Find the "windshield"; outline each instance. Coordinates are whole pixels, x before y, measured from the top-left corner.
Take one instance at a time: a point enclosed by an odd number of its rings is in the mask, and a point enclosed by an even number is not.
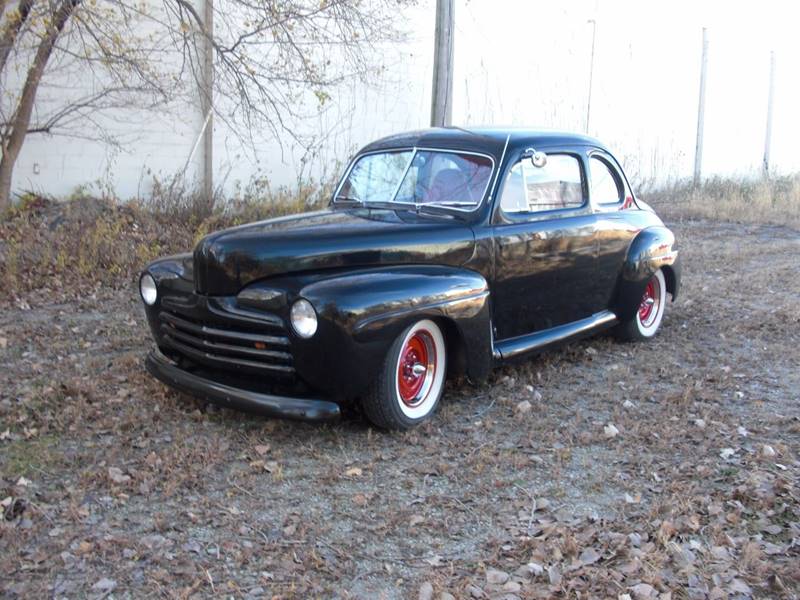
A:
[[[435,150],[402,150],[369,154],[358,159],[339,189],[335,201],[352,201],[366,204],[392,202],[400,204],[449,206],[464,210],[472,210],[479,205],[486,191],[493,169],[493,161],[487,156]]]

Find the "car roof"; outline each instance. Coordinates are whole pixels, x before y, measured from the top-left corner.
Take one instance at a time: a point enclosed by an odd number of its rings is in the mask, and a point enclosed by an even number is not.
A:
[[[512,151],[521,146],[545,148],[555,146],[589,146],[605,149],[604,145],[597,139],[581,134],[555,130],[518,127],[453,127],[433,128],[404,132],[384,137],[365,146],[360,153],[399,148],[417,147],[442,148],[491,154],[497,159],[501,157],[508,141],[508,150]]]

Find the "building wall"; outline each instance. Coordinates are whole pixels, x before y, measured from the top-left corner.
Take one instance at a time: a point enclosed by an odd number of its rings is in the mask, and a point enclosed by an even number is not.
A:
[[[293,141],[289,135],[277,137],[269,130],[238,135],[222,118],[214,120],[214,184],[228,194],[256,179],[267,178],[272,186],[293,186],[299,179],[330,177],[335,165],[346,161],[357,148],[377,137],[401,130],[426,126],[429,118],[428,101],[433,58],[425,50],[432,45],[433,27],[427,20],[432,9],[426,1],[397,17],[409,25],[406,42],[377,49],[370,58],[375,67],[383,67],[382,73],[364,81],[347,81],[330,91],[332,100],[320,106],[309,92],[308,118],[289,119],[288,127],[302,134],[320,139],[310,152]],[[108,193],[123,199],[149,196],[156,179],[163,182],[177,177],[190,189],[199,186],[203,157],[202,141],[198,142],[205,118],[200,109],[199,91],[185,82],[181,100],[155,110],[113,109],[96,117],[118,143],[110,144],[80,127],[73,127],[69,135],[29,134],[17,163],[12,186],[17,193],[29,190],[61,197],[86,189],[92,193]],[[64,95],[78,97],[99,85],[94,74],[80,71],[80,65],[51,65],[36,101],[42,115],[63,101]],[[8,82],[9,88],[21,88],[25,67],[22,61]],[[143,37],[154,28],[150,21],[140,23]],[[160,10],[158,0],[148,0],[151,10]],[[176,67],[179,56],[168,57]],[[418,30],[420,22],[429,25]],[[253,138],[253,145],[242,138]]]
[[[709,4],[698,11],[689,0],[662,3],[578,1],[571,3],[531,3],[524,0],[482,1],[456,0],[454,123],[543,126],[580,131],[584,130],[591,48],[590,18],[597,22],[590,132],[611,145],[630,171],[640,178],[661,180],[692,175],[699,77],[701,27],[710,25],[710,46],[704,174],[755,174],[762,160],[770,48],[779,52],[772,153],[774,172],[800,171],[800,156],[794,150],[794,138],[800,130],[800,119],[795,108],[800,102],[800,82],[791,74],[799,68],[800,44],[790,30],[800,10],[793,4],[769,0],[757,8],[744,3]],[[382,135],[428,125],[432,64],[434,0],[424,0],[398,17],[409,33],[407,42],[376,50],[375,63],[385,66],[384,74],[369,85],[350,81],[338,88],[317,115],[292,125],[308,133],[324,132],[311,157],[284,135],[278,140],[269,132],[252,132],[256,147],[250,147],[219,119],[214,130],[214,179],[229,195],[255,178],[266,178],[272,186],[294,185],[299,179],[328,177],[360,146]],[[65,197],[87,184],[95,192],[106,190],[124,199],[149,195],[155,178],[165,180],[184,172],[187,186],[197,185],[203,144],[193,153],[203,122],[196,97],[189,95],[167,111],[116,110],[105,116],[123,141],[118,147],[96,140],[30,135],[16,167],[13,188]],[[74,86],[89,85],[82,73],[50,73],[51,82],[66,79]],[[43,91],[42,104],[61,92],[57,84]]]

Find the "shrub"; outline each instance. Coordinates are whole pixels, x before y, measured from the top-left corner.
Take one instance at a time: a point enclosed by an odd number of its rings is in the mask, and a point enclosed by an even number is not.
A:
[[[157,257],[190,250],[199,238],[211,231],[252,221],[323,207],[326,200],[326,186],[307,183],[295,190],[246,187],[225,204],[217,203],[213,212],[208,213],[209,204],[176,185],[162,187],[147,201],[133,201],[124,203],[77,194],[64,202],[26,193],[0,222],[0,292],[3,298],[33,290],[48,290],[68,295],[85,294],[97,286],[118,287],[132,285],[144,264]]]

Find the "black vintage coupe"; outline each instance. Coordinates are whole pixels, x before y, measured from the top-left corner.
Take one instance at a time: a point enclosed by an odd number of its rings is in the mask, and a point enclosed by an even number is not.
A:
[[[394,135],[369,144],[351,161],[326,210],[254,223],[214,233],[201,240],[192,253],[160,259],[147,266],[140,279],[140,291],[156,345],[145,361],[149,371],[164,383],[216,403],[276,416],[314,420],[337,418],[343,405],[358,402],[371,422],[386,429],[408,429],[429,418],[440,400],[446,376],[461,374],[474,381],[486,378],[493,365],[563,342],[611,328],[624,340],[645,340],[655,335],[662,321],[668,293],[674,300],[680,287],[680,268],[673,234],[646,203],[636,199],[617,160],[598,140],[574,134],[532,130],[443,128]]]

